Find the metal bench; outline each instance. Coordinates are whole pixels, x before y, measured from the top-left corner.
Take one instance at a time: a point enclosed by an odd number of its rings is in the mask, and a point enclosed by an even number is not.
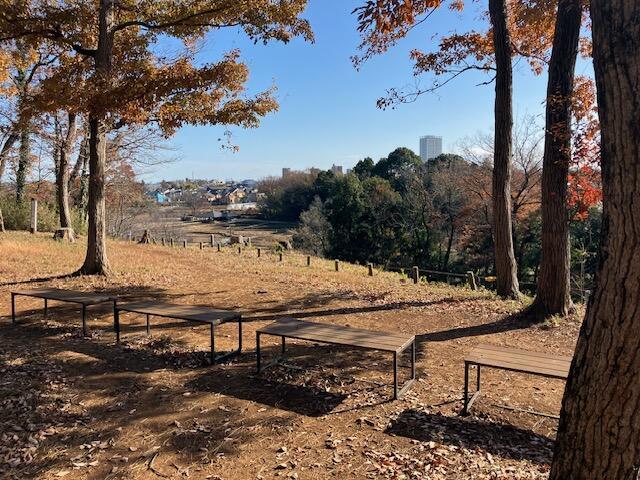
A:
[[[82,321],[83,335],[87,336],[86,317],[86,310],[88,306],[99,304],[112,301],[114,297],[93,293],[51,288],[38,288],[38,289],[15,291],[11,292],[12,323],[16,324],[15,301],[16,296],[26,296],[44,299],[44,316],[47,317],[48,313],[48,301],[50,300],[78,304],[82,305]]]
[[[328,324],[309,322],[291,318],[284,318],[256,331],[257,359],[257,373],[277,363],[279,358],[263,367],[261,363],[260,342],[261,335],[267,335],[278,336],[282,338],[281,353],[285,354],[285,339],[289,338],[330,344],[345,345],[365,349],[386,351],[393,353],[393,369],[394,399],[401,397],[415,380],[415,336],[403,334],[373,331]],[[411,377],[399,390],[398,386],[398,356],[409,348],[411,349]]]
[[[169,304],[158,302],[135,302],[120,304],[114,301],[114,327],[116,334],[116,342],[120,344],[120,312],[130,312],[146,315],[147,335],[150,335],[150,316],[156,316],[182,320],[210,325],[211,351],[211,363],[220,362],[240,354],[242,349],[242,318],[241,314],[231,311],[215,310],[207,307]],[[224,354],[216,356],[215,351],[215,339],[214,334],[215,326],[236,320],[238,324],[238,349]]]
[[[532,374],[549,378],[567,379],[572,357],[562,356],[484,344],[475,347],[465,358],[465,375],[463,415],[467,415],[472,405],[479,396],[481,391],[480,386],[480,373],[481,367],[485,367]],[[469,371],[471,366],[475,366],[477,370],[476,392],[469,398]]]

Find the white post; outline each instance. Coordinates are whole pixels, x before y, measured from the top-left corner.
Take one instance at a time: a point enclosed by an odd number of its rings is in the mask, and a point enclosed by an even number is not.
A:
[[[33,234],[37,233],[37,219],[38,209],[37,200],[35,199],[31,199],[31,223],[30,232]]]

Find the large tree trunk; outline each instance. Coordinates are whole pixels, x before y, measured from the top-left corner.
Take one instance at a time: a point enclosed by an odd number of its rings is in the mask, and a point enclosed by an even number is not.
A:
[[[570,293],[570,248],[567,188],[568,174],[571,157],[571,124],[572,120],[571,103],[582,13],[581,0],[561,0],[558,5],[552,54],[549,66],[549,74],[546,104],[546,125],[542,180],[542,243],[541,258],[536,297],[531,309],[535,313],[545,316],[556,315],[567,316],[573,308]]]
[[[89,145],[89,167],[88,214],[87,250],[84,263],[80,270],[81,274],[89,275],[96,274],[107,275],[110,270],[106,250],[106,236],[104,180],[106,159],[106,135],[99,119],[89,116],[89,128],[90,132]]]
[[[29,126],[27,124],[21,128],[20,135],[20,142],[18,162],[16,173],[16,199],[19,204],[24,200],[24,194],[26,186],[26,179],[30,165],[30,154],[31,150],[30,145],[30,137]]]
[[[99,106],[95,106],[89,117],[89,185],[88,214],[89,218],[87,250],[84,263],[79,272],[83,274],[94,274],[107,275],[110,270],[106,249],[105,175],[106,157],[106,135],[103,123],[104,114],[99,110]],[[100,0],[99,11],[99,28],[98,43],[95,55],[95,76],[94,81],[102,88],[109,88],[113,54],[113,35],[111,31],[114,21],[114,0]]]
[[[506,0],[489,0],[489,10],[492,27],[496,63],[494,164],[492,182],[493,218],[493,231],[495,251],[496,275],[496,287],[498,295],[508,298],[519,298],[519,286],[517,276],[517,269],[513,246],[511,214],[512,215],[510,183],[511,176],[512,130],[513,125],[512,102],[512,82],[511,43],[507,23],[507,13]]]
[[[65,136],[61,141],[59,148],[59,158],[56,178],[57,196],[60,224],[61,228],[71,228],[71,218],[69,206],[69,159],[75,142],[76,134],[76,115],[69,112],[68,117],[67,131]]]
[[[640,21],[640,3],[636,0],[591,0],[591,15],[593,26],[593,51],[602,139],[603,223],[599,262],[594,289],[580,333],[565,392],[550,479],[621,479],[636,480],[640,464],[640,304],[640,140]]]
[[[6,168],[6,163],[11,149],[17,141],[19,137],[16,133],[11,133],[7,138],[4,143],[0,152],[0,184]]]

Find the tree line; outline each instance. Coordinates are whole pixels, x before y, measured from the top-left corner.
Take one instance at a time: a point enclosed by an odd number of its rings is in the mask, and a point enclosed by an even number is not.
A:
[[[425,269],[465,273],[470,269],[488,277],[495,275],[490,186],[493,168],[490,153],[471,155],[469,159],[453,154],[444,154],[425,162],[408,148],[399,148],[377,162],[368,157],[358,162],[348,175],[335,175],[331,170],[311,173],[293,172],[282,178],[271,178],[262,182],[260,189],[265,194],[261,201],[261,210],[267,218],[300,222],[293,240],[298,247],[317,255],[361,263],[373,262],[386,268],[418,266]],[[541,221],[540,190],[542,157],[532,120],[528,118],[513,140],[517,146],[511,183],[514,254],[522,280],[529,283],[537,281],[540,262]],[[585,198],[580,191],[570,196],[580,202],[570,201],[571,220],[571,268],[574,287],[587,288],[591,285],[595,271],[601,217],[599,180],[576,170],[575,177],[596,194]],[[490,138],[479,136],[468,141],[469,147],[492,143]],[[579,187],[577,182],[571,182],[570,192]]]

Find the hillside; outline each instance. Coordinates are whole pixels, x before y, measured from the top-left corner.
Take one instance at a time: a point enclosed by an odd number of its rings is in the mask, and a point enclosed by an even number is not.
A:
[[[578,322],[529,326],[515,315],[522,305],[497,300],[492,293],[432,284],[413,285],[392,272],[368,277],[365,267],[346,265],[336,273],[331,262],[314,258],[309,268],[303,255],[287,253],[282,263],[271,253],[256,259],[255,251],[178,249],[113,241],[109,245],[114,275],[109,278],[61,278],[38,282],[31,281],[71,272],[81,264],[86,246],[55,243],[47,237],[11,232],[0,236],[0,432],[0,475],[4,478],[259,478],[544,478],[548,470],[557,419],[501,408],[497,404],[558,415],[564,382],[489,370],[483,371],[483,394],[470,417],[460,417],[465,351],[481,342],[570,355],[578,332]],[[123,315],[123,347],[115,346],[110,308],[90,308],[90,338],[81,338],[78,309],[66,304],[50,306],[49,319],[43,320],[40,300],[18,297],[19,326],[11,326],[9,291],[43,285],[104,292],[129,298],[154,299],[242,311],[244,320],[244,355],[226,365],[206,366],[209,330],[173,320],[152,319],[152,337],[146,338],[143,316]],[[296,368],[278,367],[255,377],[255,329],[285,314],[313,321],[416,334],[418,380],[402,400],[390,401],[391,357],[378,352],[353,351],[347,348],[289,341],[288,363]],[[232,349],[236,340],[236,325],[225,325],[220,330],[217,348]],[[268,358],[280,349],[275,338],[264,337],[263,355]]]

